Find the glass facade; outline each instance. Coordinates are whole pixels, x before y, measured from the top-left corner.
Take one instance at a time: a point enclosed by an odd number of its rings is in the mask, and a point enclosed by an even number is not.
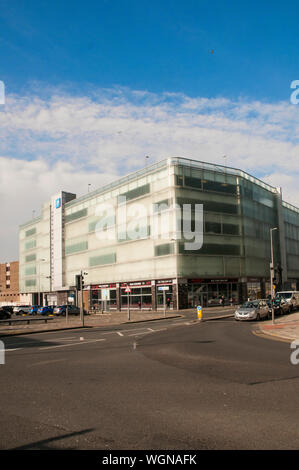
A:
[[[279,231],[273,233],[274,261],[284,266],[284,278],[286,283],[299,281],[299,210],[281,200],[278,190],[240,170],[181,158],[172,158],[155,164],[78,198],[70,196],[63,204],[61,235],[62,239],[61,262],[62,290],[69,291],[74,288],[76,275],[82,270],[88,272],[84,283],[89,289],[90,308],[96,310],[128,308],[149,309],[163,307],[163,290],[159,289],[159,282],[164,279],[171,280],[166,294],[168,306],[172,308],[194,305],[198,302],[209,305],[223,295],[227,301],[236,302],[250,291],[265,297],[269,280],[270,248],[270,229],[277,226]],[[22,292],[51,292],[51,267],[57,255],[53,254],[55,238],[51,231],[53,211],[48,203],[43,206],[41,216],[21,226],[19,238],[20,254],[20,286]],[[190,229],[196,237],[196,208],[199,203],[203,208],[203,243],[201,249],[187,249],[186,241],[193,242],[183,232],[185,217],[184,206],[188,205],[191,214]],[[135,283],[129,296],[124,291],[126,283]],[[180,224],[175,217],[179,207],[181,211]],[[102,287],[108,283],[115,287]]]

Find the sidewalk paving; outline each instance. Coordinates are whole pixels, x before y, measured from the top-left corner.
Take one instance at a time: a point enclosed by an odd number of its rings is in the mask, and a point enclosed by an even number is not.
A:
[[[119,324],[142,322],[175,318],[186,318],[197,321],[197,312],[195,307],[191,309],[177,310],[167,310],[165,317],[163,311],[138,311],[134,310],[130,311],[130,320],[128,320],[128,312],[124,311],[120,312],[114,311],[110,313],[96,314],[84,316],[84,328],[92,328],[104,326],[121,325]],[[33,333],[48,332],[62,330],[83,328],[79,316],[69,316],[68,323],[65,317],[48,317],[53,319],[47,323],[41,320],[41,323],[34,322],[31,324],[0,325],[0,336],[8,336]],[[203,318],[211,318],[210,315],[219,313],[216,318],[225,318],[233,315],[229,312],[232,307],[211,307],[213,308],[203,309]],[[29,316],[25,316],[24,319],[30,318]]]
[[[275,317],[275,321],[272,325],[272,320],[259,323],[255,331],[258,335],[259,332],[273,339],[279,339],[284,341],[291,342],[297,339],[299,340],[299,311],[291,314],[278,317]]]

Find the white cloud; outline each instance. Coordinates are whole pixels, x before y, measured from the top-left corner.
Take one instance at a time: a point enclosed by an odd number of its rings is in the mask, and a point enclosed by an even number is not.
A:
[[[0,229],[0,262],[17,257],[17,225],[32,217],[32,209],[38,214],[41,206],[52,194],[61,189],[81,194],[87,192],[87,183],[92,183],[94,188],[145,165],[145,155],[149,155],[151,163],[170,156],[182,156],[194,159],[224,164],[223,155],[227,155],[227,165],[243,169],[259,177],[263,174],[269,183],[283,188],[284,199],[294,204],[299,204],[299,190],[296,183],[299,175],[299,147],[298,136],[299,122],[298,107],[289,103],[264,103],[241,100],[233,102],[225,98],[190,98],[181,93],[166,93],[158,95],[144,91],[133,91],[123,88],[117,88],[110,90],[96,90],[85,96],[72,95],[61,89],[33,92],[25,96],[6,96],[6,106],[0,109],[0,205],[3,224]]]

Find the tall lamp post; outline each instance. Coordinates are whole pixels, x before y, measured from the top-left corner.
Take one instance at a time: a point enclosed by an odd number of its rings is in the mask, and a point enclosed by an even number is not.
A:
[[[274,275],[274,256],[273,239],[272,232],[279,229],[276,227],[270,229],[270,234],[271,252],[271,256],[270,271],[270,275],[271,295],[271,304],[272,320],[272,324],[274,324],[274,308],[273,304],[274,296],[273,279]]]
[[[40,273],[40,264],[41,262],[45,262],[47,260],[44,258],[42,258],[38,260],[38,268],[39,266],[38,273],[38,306],[40,306],[40,293],[41,293],[40,291],[41,289],[40,276],[41,278]]]

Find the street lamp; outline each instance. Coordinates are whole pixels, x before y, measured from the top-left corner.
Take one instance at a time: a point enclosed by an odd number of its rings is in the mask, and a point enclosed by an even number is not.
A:
[[[274,296],[273,282],[274,268],[274,256],[273,241],[272,232],[279,229],[276,227],[270,229],[270,235],[271,251],[271,255],[270,272],[270,276],[271,296],[271,302],[272,320],[272,324],[274,324],[274,308],[273,304]]]
[[[38,297],[37,302],[39,306],[40,304],[40,264],[41,262],[45,262],[47,260],[44,258],[42,258],[38,260],[38,268],[39,266],[38,273]]]

